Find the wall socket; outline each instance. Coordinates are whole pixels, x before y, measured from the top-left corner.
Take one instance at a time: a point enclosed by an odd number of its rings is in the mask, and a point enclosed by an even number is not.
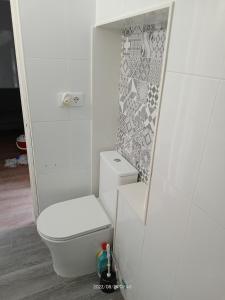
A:
[[[65,93],[61,93],[59,97],[59,106],[64,107],[76,107],[83,106],[84,104],[84,94],[81,92],[63,92]]]

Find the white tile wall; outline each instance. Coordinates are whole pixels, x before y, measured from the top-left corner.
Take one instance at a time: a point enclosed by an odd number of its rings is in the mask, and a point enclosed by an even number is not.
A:
[[[162,105],[159,126],[159,132],[163,133],[158,135],[157,145],[155,159],[155,164],[157,167],[157,172],[179,190],[183,197],[190,197],[193,193],[202,155],[203,148],[207,132],[209,125],[209,121],[215,99],[218,86],[218,81],[213,79],[168,72],[166,78],[164,88]]]
[[[75,172],[77,171],[71,167],[63,168],[56,172],[45,174],[40,174],[37,176],[38,188],[38,196],[41,201],[39,201],[40,211],[52,204],[74,198],[83,196],[91,193],[90,185],[91,181],[90,175],[91,173],[89,169],[83,170],[79,170],[79,172]]]
[[[225,27],[223,22],[225,11],[225,2],[222,0],[217,0],[213,1],[209,0],[201,1],[203,0],[188,0],[190,1],[180,0],[175,1],[175,8],[173,26],[170,45],[170,53],[168,63],[168,70],[179,72],[184,72],[206,76],[225,78],[225,40],[220,36]]]
[[[71,120],[80,119],[90,119],[91,117],[91,105],[90,101],[91,93],[91,65],[90,60],[68,60],[67,63],[68,74],[67,89],[70,90],[74,91],[83,92],[84,94],[84,106],[69,110],[69,117]]]
[[[58,171],[63,168],[72,167],[76,170],[90,169],[90,156],[91,152],[90,147],[91,140],[90,135],[90,120],[74,120],[75,121],[39,122],[33,124],[33,140],[34,144],[35,158],[37,173],[46,174]]]
[[[20,17],[22,28],[23,41],[24,45],[25,58],[47,58],[51,59],[56,58],[60,58],[64,59],[67,53],[66,34],[66,17],[67,7],[66,5],[67,1],[57,1],[57,3],[53,0],[32,0],[28,1],[24,0],[19,0],[20,10]]]
[[[91,106],[90,102],[91,88],[91,32],[95,19],[95,0],[82,0],[76,1],[68,0],[64,1],[42,0],[19,0],[22,34],[24,50],[31,117],[35,159],[35,165],[37,177],[37,185],[40,210],[53,203],[80,196],[89,194],[91,186],[90,174],[91,170],[90,130],[91,122]],[[79,92],[84,92],[84,106],[75,108],[58,107],[59,94],[66,91]]]
[[[166,76],[156,146],[156,154],[154,163],[148,217],[142,252],[142,261],[139,284],[139,299],[144,300],[176,300],[185,299],[200,300],[225,299],[224,279],[225,261],[225,221],[225,208],[224,204],[225,194],[225,156],[224,121],[225,109],[224,105],[225,91],[225,41],[223,37],[223,30],[225,26],[225,4],[223,0],[209,1],[197,0],[176,0],[172,28]],[[116,12],[116,1],[110,1],[114,8],[109,10],[101,5],[104,0],[97,0],[97,21],[120,16],[122,12],[136,11],[146,8],[146,1],[131,1],[123,0],[123,8],[119,7]],[[160,0],[151,0],[148,5],[162,4]]]
[[[161,299],[165,300],[169,299],[173,288],[176,271],[180,256],[180,250],[183,246],[184,240],[184,235],[187,223],[189,212],[190,202],[188,198],[184,198],[179,191],[175,188],[162,177],[157,175],[152,183],[150,208],[148,216],[148,223],[145,229],[144,248],[143,246],[141,271],[142,273],[139,289],[139,299],[145,300],[150,299],[158,300]]]
[[[58,172],[46,173],[39,173],[37,176],[37,189],[39,201],[39,208],[41,212],[44,208],[45,208],[54,203],[60,202],[63,200],[71,199],[73,198],[71,194],[71,173],[70,173],[68,168],[61,168]]]
[[[69,167],[70,163],[70,158],[68,154],[73,149],[70,149],[70,122],[66,121],[62,121],[60,122],[38,122],[33,124],[33,140],[34,148],[35,162],[37,174],[44,173],[46,174],[54,172],[63,168]]]
[[[24,0],[20,0],[20,10],[24,41],[24,49],[26,57],[31,58],[47,58],[51,59],[55,58],[84,59],[89,59],[91,52],[91,27],[93,26],[95,19],[95,1],[88,0],[78,1],[69,0],[63,1],[46,0],[32,0],[28,2]]]
[[[191,212],[187,233],[184,252],[177,274],[176,282],[174,292],[172,299],[176,300],[205,299],[203,300],[224,299],[225,288],[225,278],[224,274],[225,266],[225,231],[213,221],[204,213],[199,209],[193,205]]]
[[[194,202],[202,209],[211,217],[225,228],[225,181],[225,136],[224,132],[225,126],[225,81],[221,81],[220,87],[218,93],[217,99],[212,117],[211,125],[208,133],[206,145],[200,170],[198,182],[195,195]]]
[[[67,0],[68,5],[67,6],[67,18],[66,16],[67,28],[66,33],[68,49],[68,59],[90,59],[91,53],[91,33],[93,25],[95,21],[95,1],[91,0],[73,1],[75,0]]]
[[[125,299],[135,300],[138,299],[138,285],[139,279],[140,261],[142,246],[144,234],[143,225],[141,221],[137,216],[130,206],[126,199],[124,199],[120,194],[118,202],[118,211],[116,231],[116,242],[114,250],[117,259],[120,267],[121,274],[126,283],[129,287],[128,289],[123,291],[125,295]]]
[[[59,107],[58,102],[58,94],[63,91],[65,91],[68,83],[67,65],[65,60],[33,59],[27,59],[26,63],[27,77],[28,90],[29,96],[29,101],[31,112],[31,116],[32,122],[64,120],[68,120],[69,116],[69,111],[67,108],[63,108]]]
[[[27,59],[26,62],[27,80],[32,122],[65,120],[72,119],[90,119],[90,60],[83,60],[43,59],[37,58],[35,59]],[[67,107],[59,107],[60,92],[61,93],[66,91],[83,92],[85,97],[84,101],[86,105],[80,107],[68,109]]]
[[[74,169],[90,169],[91,165],[91,132],[90,121],[88,120],[75,120],[70,122],[70,133],[69,137],[70,145],[70,162]]]

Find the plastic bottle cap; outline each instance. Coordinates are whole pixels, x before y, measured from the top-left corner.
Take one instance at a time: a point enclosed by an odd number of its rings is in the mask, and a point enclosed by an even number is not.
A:
[[[107,242],[105,242],[101,244],[102,250],[106,251],[107,247]]]

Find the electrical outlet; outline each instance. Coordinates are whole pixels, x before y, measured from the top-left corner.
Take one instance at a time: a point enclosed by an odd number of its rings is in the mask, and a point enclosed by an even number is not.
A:
[[[60,94],[59,101],[59,105],[63,107],[76,107],[83,106],[84,104],[84,94],[80,92],[67,92]]]

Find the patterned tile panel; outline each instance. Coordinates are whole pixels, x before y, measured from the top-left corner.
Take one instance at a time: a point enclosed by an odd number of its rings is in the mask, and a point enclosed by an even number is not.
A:
[[[117,135],[117,150],[133,165],[139,170],[139,180],[147,183],[150,176],[150,171],[149,169],[151,160],[153,143],[155,132],[156,121],[158,116],[159,96],[159,90],[163,57],[166,34],[166,24],[157,25],[147,24],[143,25],[133,24],[127,24],[122,31],[121,60],[119,91],[119,104],[120,110],[119,127]]]

